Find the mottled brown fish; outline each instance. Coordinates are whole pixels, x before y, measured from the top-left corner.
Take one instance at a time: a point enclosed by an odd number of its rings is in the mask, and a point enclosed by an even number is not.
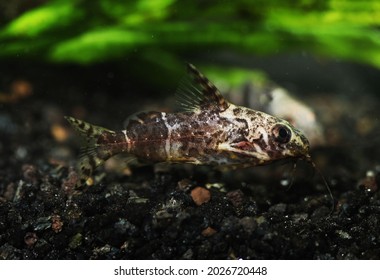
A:
[[[187,70],[192,78],[192,84],[182,89],[179,95],[179,100],[184,108],[183,112],[173,113],[157,112],[153,111],[138,113],[128,119],[125,130],[113,131],[86,123],[71,117],[66,118],[72,125],[88,139],[89,143],[78,163],[83,184],[92,174],[94,169],[116,154],[125,153],[140,160],[152,162],[186,163],[208,165],[244,167],[264,165],[280,159],[293,158],[302,158],[310,161],[309,150],[309,143],[305,136],[288,122],[284,120],[259,111],[234,105],[225,100],[217,88],[190,63]]]

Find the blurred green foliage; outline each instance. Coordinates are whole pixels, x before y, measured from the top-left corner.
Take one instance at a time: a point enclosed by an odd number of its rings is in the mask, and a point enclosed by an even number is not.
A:
[[[95,1],[77,0],[51,0],[24,13],[0,28],[0,57],[27,57],[57,62],[66,62],[86,64],[119,59],[123,60],[133,57],[146,61],[154,65],[163,65],[169,69],[177,69],[180,55],[203,53],[225,50],[242,53],[266,55],[297,51],[305,51],[321,56],[360,62],[380,67],[380,1],[376,0],[359,1],[355,0],[229,0],[99,0]]]

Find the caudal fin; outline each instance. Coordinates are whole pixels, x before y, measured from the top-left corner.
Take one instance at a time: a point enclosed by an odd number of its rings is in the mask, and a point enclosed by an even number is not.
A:
[[[65,118],[72,126],[76,130],[85,138],[87,143],[82,149],[77,164],[77,168],[79,173],[80,179],[77,186],[84,186],[87,182],[87,181],[91,176],[94,170],[105,162],[109,158],[114,154],[112,150],[107,149],[107,145],[105,139],[109,138],[117,134],[115,132],[102,127],[96,126],[80,120],[76,119],[72,117],[65,116]]]

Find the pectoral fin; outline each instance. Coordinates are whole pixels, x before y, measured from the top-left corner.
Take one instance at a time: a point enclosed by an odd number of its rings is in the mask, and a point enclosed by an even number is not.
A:
[[[270,160],[270,158],[267,153],[260,151],[255,151],[251,149],[249,150],[243,148],[246,148],[247,143],[243,143],[243,147],[233,146],[232,146],[228,143],[222,143],[218,145],[218,150],[223,151],[230,152],[234,154],[240,155],[244,155],[256,158],[257,159],[261,162],[271,161]]]

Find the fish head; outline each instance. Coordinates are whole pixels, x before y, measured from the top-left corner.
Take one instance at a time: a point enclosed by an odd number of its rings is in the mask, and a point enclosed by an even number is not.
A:
[[[277,160],[293,158],[305,159],[309,158],[310,145],[308,140],[304,134],[287,121],[264,113],[243,108],[241,114],[238,118],[235,114],[235,118],[239,121],[238,129],[230,133],[227,141],[218,146],[222,150],[230,152],[232,158],[246,166],[265,165]]]

